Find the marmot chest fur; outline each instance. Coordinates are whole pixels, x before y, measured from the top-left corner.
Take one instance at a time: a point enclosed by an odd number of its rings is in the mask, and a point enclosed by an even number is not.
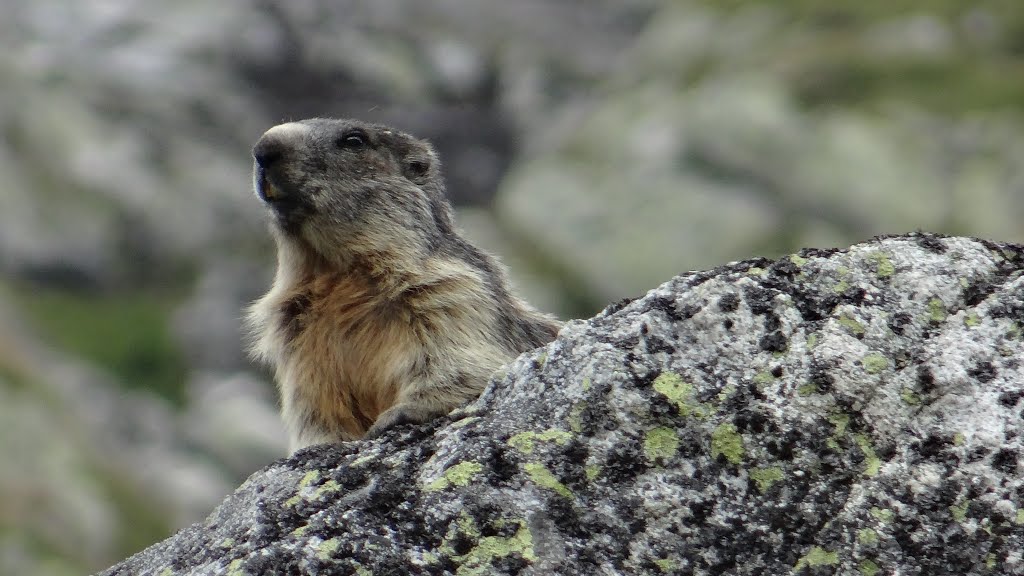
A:
[[[552,341],[560,324],[512,295],[502,266],[459,236],[445,192],[436,153],[428,143],[387,127],[351,120],[313,119],[279,125],[268,130],[253,147],[255,192],[269,209],[278,250],[278,267],[272,287],[248,312],[254,357],[272,366],[281,397],[282,413],[294,450],[313,444],[358,439],[402,422],[422,422],[440,416],[480,395],[491,373],[520,353]]]

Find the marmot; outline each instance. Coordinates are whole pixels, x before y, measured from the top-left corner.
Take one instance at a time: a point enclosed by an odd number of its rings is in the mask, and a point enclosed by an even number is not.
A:
[[[519,354],[554,340],[560,325],[553,317],[540,313],[513,295],[501,264],[465,240],[456,229],[437,155],[429,143],[385,126],[353,120],[312,119],[275,125],[260,138],[253,149],[255,193],[268,206],[278,251],[277,273],[270,291],[251,306],[247,321],[253,337],[252,355],[273,367],[293,451],[313,444],[373,437],[399,422],[426,422],[478,397],[493,371]]]

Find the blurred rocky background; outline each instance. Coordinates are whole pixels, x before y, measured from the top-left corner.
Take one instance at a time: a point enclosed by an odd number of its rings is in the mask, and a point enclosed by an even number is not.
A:
[[[754,256],[775,256],[807,246],[844,246],[875,234],[922,230],[1024,241],[1024,5],[1014,0],[861,0],[745,2],[725,0],[374,0],[370,2],[327,0],[177,0],[0,0],[0,528],[0,574],[79,574],[103,567],[202,517],[248,474],[285,453],[270,379],[246,360],[238,325],[242,308],[268,286],[274,259],[260,207],[249,192],[250,146],[267,127],[307,116],[352,116],[386,122],[433,140],[442,152],[451,191],[467,234],[503,257],[525,296],[564,317],[588,316],[612,300],[641,293],[678,273]]]

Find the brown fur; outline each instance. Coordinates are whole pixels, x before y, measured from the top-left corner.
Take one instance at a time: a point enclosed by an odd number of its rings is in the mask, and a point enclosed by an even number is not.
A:
[[[268,145],[257,144],[257,189],[276,215],[274,233],[278,246],[278,272],[270,292],[252,306],[248,320],[254,335],[253,355],[273,366],[281,397],[282,413],[295,449],[315,443],[358,439],[402,422],[420,422],[442,415],[478,396],[492,372],[519,353],[552,340],[559,324],[511,295],[501,266],[463,240],[451,226],[451,210],[443,194],[436,157],[428,144],[387,128],[348,121],[313,120],[270,130],[260,142]],[[355,128],[378,145],[336,152],[320,142],[342,136]],[[319,154],[340,155],[335,168],[315,156]],[[421,175],[423,166],[403,167],[403,162],[426,164],[428,172]],[[353,204],[352,198],[365,198],[363,203]],[[359,196],[372,189],[373,196]]]

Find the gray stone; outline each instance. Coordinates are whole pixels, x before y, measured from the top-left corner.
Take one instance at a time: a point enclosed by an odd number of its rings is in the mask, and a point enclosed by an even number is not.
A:
[[[1024,574],[1024,482],[1021,467],[1024,354],[1024,247],[976,240],[918,234],[873,240],[844,250],[807,250],[776,261],[752,260],[677,277],[637,300],[612,306],[589,321],[571,322],[553,344],[517,358],[475,404],[429,426],[395,429],[376,441],[313,447],[254,474],[208,518],[112,568],[103,574],[595,574],[671,573],[676,574]]]

